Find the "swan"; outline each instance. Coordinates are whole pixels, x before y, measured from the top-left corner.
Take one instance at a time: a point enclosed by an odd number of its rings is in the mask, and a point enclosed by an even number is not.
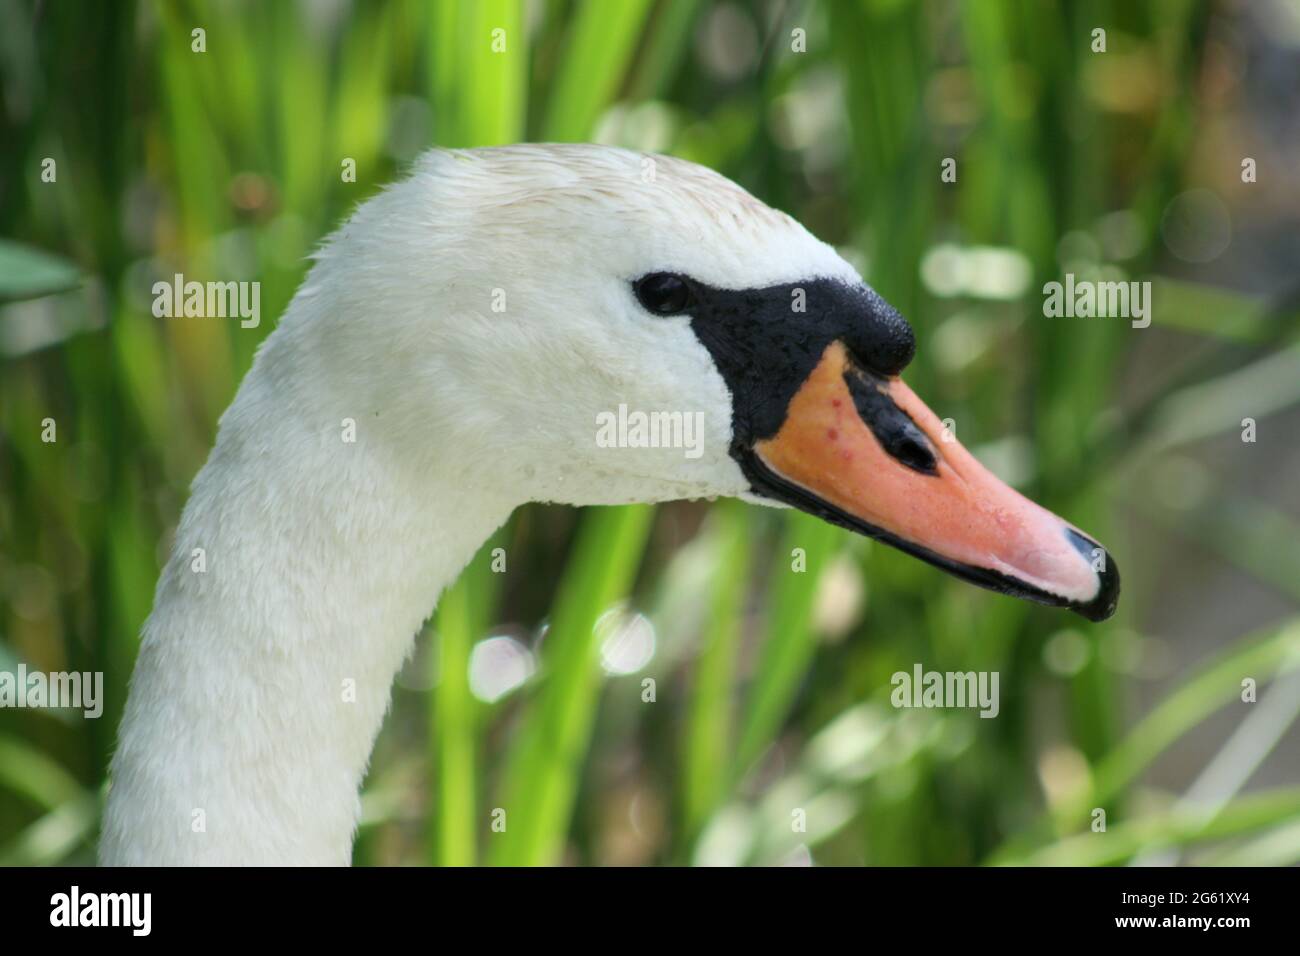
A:
[[[717,496],[798,508],[893,545],[983,587],[1102,619],[1114,611],[1120,577],[1107,552],[1091,538],[998,481],[963,448],[898,376],[916,350],[912,328],[830,247],[726,178],[685,160],[589,145],[524,145],[427,152],[404,179],[367,201],[327,240],[220,421],[214,448],[193,483],[145,625],[113,760],[99,852],[103,864],[348,864],[359,811],[358,792],[397,672],[442,590],[516,507],[525,502],[606,505]],[[634,410],[703,413],[698,454],[665,447],[599,447],[596,422],[623,404]]]

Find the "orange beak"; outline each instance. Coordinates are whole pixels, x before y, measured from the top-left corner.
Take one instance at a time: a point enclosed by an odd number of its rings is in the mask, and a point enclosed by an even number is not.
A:
[[[756,442],[750,462],[757,490],[841,525],[889,543],[982,587],[1049,605],[1067,607],[1096,622],[1114,614],[1119,592],[1119,575],[1105,549],[1059,517],[1032,502],[995,477],[955,440],[937,417],[898,377],[882,377],[861,367],[839,341],[833,341],[790,402],[784,422],[773,437]]]

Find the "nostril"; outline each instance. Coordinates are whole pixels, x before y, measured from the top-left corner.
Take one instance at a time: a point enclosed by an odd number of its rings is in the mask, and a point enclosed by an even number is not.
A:
[[[936,474],[937,464],[934,455],[926,441],[918,434],[911,434],[916,430],[914,425],[910,430],[899,436],[888,450],[902,463],[913,470],[928,474]]]
[[[895,403],[876,376],[860,369],[850,368],[843,375],[860,419],[871,431],[885,452],[910,469],[929,476],[938,475],[936,453],[929,440],[908,414]]]

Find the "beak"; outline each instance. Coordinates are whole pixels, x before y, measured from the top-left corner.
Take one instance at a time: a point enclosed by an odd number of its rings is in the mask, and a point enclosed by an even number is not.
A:
[[[982,587],[1048,605],[1066,607],[1095,622],[1114,614],[1120,586],[1118,571],[1104,547],[1057,516],[1020,495],[985,469],[899,378],[876,375],[856,362],[842,342],[833,341],[792,399],[778,433],[755,444],[745,463],[755,490],[850,529],[883,541]]]

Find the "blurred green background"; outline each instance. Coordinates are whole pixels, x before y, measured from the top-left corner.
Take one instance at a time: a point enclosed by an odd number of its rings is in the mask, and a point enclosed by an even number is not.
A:
[[[305,273],[313,245],[425,147],[584,139],[679,155],[718,169],[835,245],[916,327],[920,349],[906,378],[990,468],[1111,546],[1125,578],[1119,615],[1103,626],[977,590],[900,554],[797,515],[726,502],[620,509],[522,508],[446,596],[402,675],[366,781],[356,863],[652,864],[1300,863],[1300,335],[1300,6],[1288,0],[1234,3],[607,0],[603,2],[0,2],[0,669],[103,670],[107,705],[99,721],[60,711],[0,710],[0,863],[91,863],[107,766],[142,623],[187,490],[241,376]],[[173,274],[262,281],[262,326],[152,318],[150,285]],[[1154,281],[1154,322],[1043,317],[1042,285],[1065,274]],[[929,669],[999,671],[1001,714],[892,708],[890,676],[919,662]],[[503,835],[490,827],[498,806],[520,807]],[[490,573],[491,547],[506,548],[509,573]],[[957,158],[957,183],[939,181],[943,158]],[[1258,702],[1241,702],[1244,678],[1259,682]],[[41,442],[43,419],[56,419],[58,441]],[[1243,158],[1256,160],[1257,182],[1242,182]],[[1243,418],[1257,421],[1256,442],[1242,441]],[[1106,810],[1106,833],[1093,832],[1094,807]]]

